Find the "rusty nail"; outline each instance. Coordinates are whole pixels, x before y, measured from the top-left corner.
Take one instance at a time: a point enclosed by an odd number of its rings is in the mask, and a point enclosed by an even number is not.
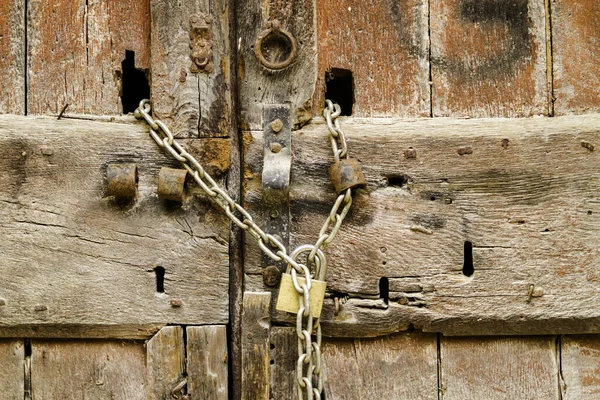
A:
[[[271,129],[272,129],[274,133],[278,133],[282,130],[283,126],[283,122],[279,119],[276,119],[270,123]]]
[[[457,151],[458,154],[462,156],[465,155],[469,155],[473,153],[472,147],[468,146],[464,146],[466,147],[460,147]]]
[[[57,120],[60,120],[69,105],[68,103],[64,105],[59,113],[57,117]]]
[[[334,315],[337,316],[338,316],[340,308],[339,298],[338,297],[334,297],[334,304],[335,308],[334,309]]]
[[[507,149],[509,146],[509,139],[505,138],[503,140],[502,138],[501,146],[505,149]]]
[[[417,157],[417,153],[415,149],[411,147],[408,148],[408,149],[404,151],[404,155],[406,159],[416,159]]]
[[[271,265],[263,269],[262,273],[263,277],[263,281],[266,286],[273,287],[279,284],[281,277],[281,272],[277,266]]]
[[[247,335],[248,340],[249,339],[252,339],[253,337],[253,335],[250,331]]]
[[[167,200],[182,202],[184,199],[184,192],[185,182],[187,174],[187,170],[164,167],[159,170],[157,195],[161,198]]]
[[[278,210],[271,210],[270,215],[271,218],[274,219],[278,218],[280,215]]]
[[[581,146],[592,152],[595,150],[595,146],[591,143],[586,141],[581,141]]]
[[[137,188],[138,177],[136,164],[109,164],[107,167],[107,183],[106,196],[114,196],[118,198],[126,198],[135,196]]]
[[[34,307],[34,311],[38,312],[43,311],[45,311],[49,308],[45,305],[37,305]]]
[[[177,308],[182,306],[183,305],[183,301],[180,299],[171,299],[170,301],[170,305]]]
[[[270,144],[270,148],[271,152],[275,153],[279,153],[281,151],[282,147],[282,145],[281,144],[277,142],[274,142]]]

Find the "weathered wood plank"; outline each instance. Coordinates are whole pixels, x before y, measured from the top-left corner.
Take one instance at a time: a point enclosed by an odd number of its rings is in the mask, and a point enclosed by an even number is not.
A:
[[[25,41],[25,0],[5,0],[0,3],[0,54],[3,54],[0,58],[0,113],[24,114],[25,110]]]
[[[369,398],[394,399],[413,399],[438,400],[437,335],[413,332],[374,339],[331,339],[324,342],[323,353],[326,375],[325,390],[327,399],[338,400],[345,400]]]
[[[341,123],[347,134],[350,155],[361,160],[370,189],[355,196],[354,204],[336,239],[327,247],[329,291],[351,297],[337,317],[333,315],[333,300],[327,299],[322,323],[327,335],[360,336],[381,335],[414,326],[429,331],[451,334],[530,334],[591,333],[600,331],[596,268],[599,262],[600,237],[597,233],[600,205],[594,194],[600,189],[598,138],[599,115],[573,117],[464,120],[444,119],[405,121],[346,119]],[[291,247],[313,242],[335,199],[327,174],[331,160],[325,124],[313,124],[294,134],[291,197]],[[246,136],[246,203],[252,212],[263,206],[259,172],[262,158],[262,132]],[[272,290],[262,284],[258,246],[249,237],[245,254],[248,290]],[[473,276],[464,274],[465,242],[472,243]],[[389,292],[385,299],[380,286],[380,277],[388,278]],[[277,312],[273,320],[293,323],[293,318]],[[578,295],[571,295],[576,286]]]
[[[467,400],[520,398],[556,400],[560,399],[558,391],[558,367],[555,337],[528,337],[514,338],[442,338],[440,351],[441,361],[441,400]]]
[[[183,336],[183,328],[179,326],[163,327],[158,333],[147,342],[146,346],[147,350],[146,355],[146,379],[147,383],[146,396],[147,399],[158,400],[168,399],[172,398],[172,394],[178,395],[185,394],[185,386],[182,387],[183,392],[171,393],[182,382],[185,369],[185,346]]]
[[[239,42],[238,53],[238,72],[240,107],[240,123],[243,129],[262,129],[263,104],[290,104],[292,112],[292,124],[296,126],[304,125],[311,119],[317,72],[315,0],[297,1],[289,2],[252,0],[241,2],[237,5],[237,18]],[[261,65],[255,53],[255,45],[259,35],[267,28],[267,23],[277,19],[282,27],[287,30],[296,38],[298,48],[296,60],[286,68],[279,70],[270,70]],[[273,54],[277,56],[285,56],[288,52],[285,45],[290,43],[276,39],[266,41],[264,54]]]
[[[5,305],[0,306],[0,336],[14,335],[15,329],[42,336],[62,332],[61,337],[69,336],[69,328],[76,327],[73,336],[100,335],[127,337],[148,337],[160,326],[172,323],[185,324],[225,324],[228,320],[228,221],[194,185],[186,191],[187,199],[182,206],[161,201],[156,194],[158,170],[163,166],[178,167],[171,157],[162,153],[148,136],[145,125],[66,120],[52,118],[3,116],[0,120],[0,143],[5,150],[0,165],[0,231],[3,240],[0,249],[4,261],[0,264],[0,273],[5,277],[1,296]],[[108,163],[137,162],[139,178],[137,198],[124,203],[105,196],[105,170]],[[204,152],[202,162],[216,172],[223,166],[219,157],[196,142],[188,141],[185,146],[196,154]],[[156,266],[165,268],[164,289],[157,286]]]
[[[519,0],[508,3],[497,0],[466,0],[430,1],[431,23],[431,55],[433,90],[433,116],[516,117],[547,114],[548,109],[547,98],[544,0]]]
[[[552,34],[554,93],[555,100],[554,107],[556,115],[575,113],[600,112],[600,92],[596,89],[600,83],[600,66],[597,61],[600,57],[600,4],[593,0],[579,1],[575,3],[562,0],[555,0],[551,2],[552,12]]]
[[[329,69],[336,68],[351,70],[353,75],[354,97],[354,106],[352,115],[360,117],[387,116],[430,116],[429,58],[428,31],[428,0],[409,0],[399,1],[379,0],[368,2],[357,0],[334,0],[317,3],[318,60],[317,87],[313,109],[316,115],[321,115],[325,98],[329,98],[325,92],[326,74]]]
[[[595,335],[579,336],[562,336],[561,341],[561,378],[562,400],[588,399],[593,400],[600,399],[600,379],[599,375],[600,367],[600,338]]]
[[[123,81],[122,63],[128,50],[135,52],[135,67],[147,71],[150,66],[150,13],[148,0],[139,0],[124,2],[117,0],[102,1],[70,0],[54,0],[50,1],[30,0],[28,4],[28,83],[27,94],[28,114],[58,113],[67,103],[69,112],[92,114],[123,114],[120,95]]]
[[[32,341],[31,367],[32,371],[32,399],[106,399],[111,398],[134,399],[146,399],[145,392],[145,375],[146,371],[144,346],[143,342],[118,341]]]
[[[24,350],[24,344],[22,340],[0,340],[0,388],[2,388],[2,392],[0,396],[3,400],[22,400],[24,397],[24,361],[25,357]]]
[[[263,292],[245,292],[243,299],[242,330],[242,400],[269,400],[270,379],[269,377],[270,361],[270,349],[269,342],[270,320],[270,308],[271,294]]]
[[[228,399],[228,362],[226,326],[195,326],[186,328],[187,334],[186,370],[188,379],[187,392],[191,400],[199,400]]]
[[[270,399],[294,399],[298,397],[297,388],[296,368],[298,359],[298,338],[295,327],[272,327],[270,333]]]
[[[229,34],[229,2],[225,0],[190,0],[180,1],[175,7],[170,0],[151,0],[152,18],[152,95],[155,116],[167,122],[177,137],[229,137],[231,113],[230,51]],[[203,32],[204,45],[196,56],[200,59],[207,60],[209,67],[200,69],[193,61],[191,46],[194,42],[190,35],[194,36],[198,29]]]

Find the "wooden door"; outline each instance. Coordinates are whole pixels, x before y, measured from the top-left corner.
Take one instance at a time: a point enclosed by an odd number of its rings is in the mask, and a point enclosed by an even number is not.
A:
[[[0,113],[0,171],[0,388],[0,399],[169,399],[295,399],[296,334],[294,317],[274,309],[278,289],[265,269],[271,266],[252,237],[234,227],[206,193],[189,181],[182,202],[163,200],[156,195],[160,168],[180,166],[149,139],[147,126],[131,114],[140,98],[151,97],[154,116],[166,123],[178,139],[258,222],[289,242],[289,248],[314,242],[336,196],[326,174],[332,160],[322,113],[326,97],[342,103],[349,153],[362,162],[368,187],[355,193],[353,206],[336,239],[325,249],[329,264],[323,323],[326,399],[598,399],[599,298],[598,293],[598,134],[600,99],[596,87],[599,8],[594,1],[521,0],[508,3],[492,0],[313,1],[149,0],[7,0],[0,5]],[[262,177],[269,106],[289,109],[291,184],[277,204],[265,202]],[[256,47],[275,21],[294,39],[297,53],[289,65],[277,70],[261,64]],[[135,196],[122,199],[107,195],[107,167],[116,164],[136,164]],[[280,61],[290,54],[290,41],[280,36],[260,48],[268,60]]]

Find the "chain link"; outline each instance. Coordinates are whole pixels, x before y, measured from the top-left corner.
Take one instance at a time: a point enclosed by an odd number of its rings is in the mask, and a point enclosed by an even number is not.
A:
[[[235,225],[247,232],[256,239],[261,250],[269,257],[277,262],[284,261],[291,267],[291,276],[294,287],[298,293],[300,307],[297,314],[298,357],[296,373],[297,377],[298,400],[320,400],[323,387],[323,376],[321,372],[321,327],[318,319],[313,316],[310,305],[310,292],[313,277],[309,267],[314,266],[315,275],[313,279],[318,279],[316,272],[325,267],[326,261],[322,251],[335,237],[352,204],[351,188],[338,196],[327,219],[319,232],[319,237],[315,244],[300,246],[289,256],[284,244],[272,235],[265,233],[254,221],[251,215],[239,204],[234,201],[223,188],[219,186],[194,157],[177,142],[169,129],[163,122],[152,118],[150,100],[143,99],[134,113],[136,118],[145,120],[150,128],[150,135],[159,147],[179,161],[197,183],[215,202]],[[347,146],[344,133],[339,124],[340,106],[327,99],[324,114],[327,123],[334,161],[347,158]],[[302,253],[309,253],[306,259],[306,264],[300,263],[295,259]],[[299,275],[305,279],[302,284],[298,279]]]

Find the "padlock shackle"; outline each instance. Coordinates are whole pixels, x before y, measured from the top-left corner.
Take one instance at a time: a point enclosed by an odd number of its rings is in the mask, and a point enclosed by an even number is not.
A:
[[[324,281],[326,277],[327,261],[325,255],[321,249],[317,249],[316,253],[315,262],[315,270],[314,279]],[[302,245],[293,250],[290,256],[294,261],[297,261],[298,256],[304,253],[310,253],[316,247],[310,244],[305,244],[307,245]],[[292,265],[288,264],[287,273],[290,273]]]

